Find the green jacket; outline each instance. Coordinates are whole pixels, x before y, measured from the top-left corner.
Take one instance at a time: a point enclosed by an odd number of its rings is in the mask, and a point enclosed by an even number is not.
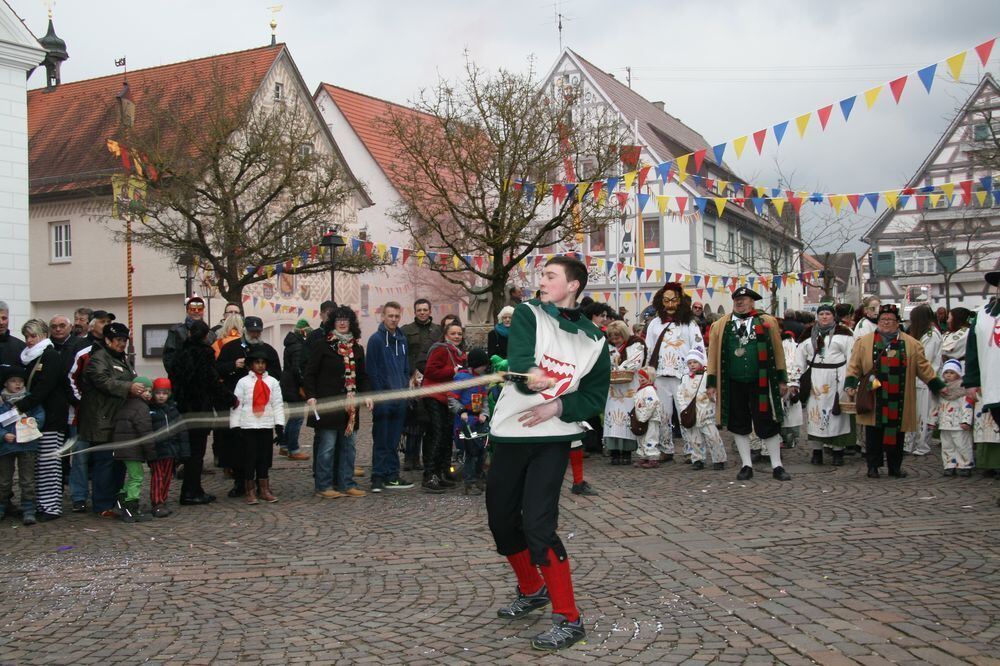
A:
[[[114,432],[117,412],[128,396],[130,388],[137,375],[124,355],[120,356],[103,347],[96,348],[83,373],[83,393],[80,405],[79,426],[79,438],[90,443],[111,441]]]

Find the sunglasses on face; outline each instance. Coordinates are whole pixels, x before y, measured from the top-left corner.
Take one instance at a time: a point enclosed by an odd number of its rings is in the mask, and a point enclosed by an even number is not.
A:
[[[200,312],[205,310],[204,306],[189,306],[188,309],[189,312]]]

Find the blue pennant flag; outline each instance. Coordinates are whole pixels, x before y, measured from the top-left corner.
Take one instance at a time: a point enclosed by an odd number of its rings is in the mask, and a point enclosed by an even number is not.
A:
[[[993,189],[993,176],[985,176],[979,180],[983,190],[989,191]]]
[[[391,246],[390,249],[391,257],[391,261],[394,265],[395,264],[399,251],[399,247]]]
[[[841,100],[839,104],[844,117],[846,122],[849,118],[852,109],[856,100],[856,96],[851,96],[851,97]]]
[[[279,275],[284,272],[283,271],[283,264],[279,263],[275,265],[275,273]]]
[[[776,140],[778,145],[780,145],[788,125],[788,121],[785,121],[774,126],[774,132]]]
[[[697,185],[701,185],[702,181],[703,181],[703,177],[699,175],[691,175],[692,178],[696,184]]]
[[[898,202],[897,209],[903,209],[909,201],[910,195],[900,195]]]
[[[714,295],[714,288],[712,287],[706,287],[706,290],[710,298]]]
[[[607,183],[606,187],[609,194],[615,191],[617,187],[621,180],[621,177],[610,177],[607,179]]]
[[[762,215],[763,211],[763,206],[766,198],[760,197],[751,197],[755,210],[758,215]]]
[[[717,164],[722,165],[723,157],[727,144],[725,143],[714,145],[713,149],[714,159]]]
[[[641,193],[637,193],[637,199],[639,212],[643,211],[650,197],[650,194]]]
[[[657,176],[662,182],[664,184],[668,183],[669,173],[672,166],[672,162],[664,162],[657,165],[655,169]]]
[[[701,275],[694,275],[693,278],[694,286],[697,288],[702,277]]]
[[[929,94],[933,83],[936,71],[936,64],[932,64],[918,71],[918,75]]]
[[[750,276],[747,280],[749,285],[750,289],[754,288],[755,281],[755,277]]]
[[[994,202],[1000,202],[1000,189],[993,189],[992,194]]]
[[[704,197],[695,197],[694,200],[696,206],[700,213],[704,214],[707,205],[708,199]]]
[[[777,198],[781,196],[782,192],[780,188],[772,188],[771,191],[771,197],[773,198]]]
[[[575,192],[577,185],[576,183],[566,183],[566,189],[568,198],[572,198]]]
[[[824,200],[824,195],[818,192],[814,192],[809,198],[809,201],[813,203],[822,204]]]
[[[358,253],[362,243],[363,242],[359,239],[354,238],[356,239],[352,239],[352,251],[356,254]]]
[[[435,264],[437,259],[437,253],[433,252],[428,252],[427,251],[426,256],[431,264]]]
[[[874,212],[877,212],[877,206],[879,198],[879,193],[869,193],[863,196],[870,204]]]
[[[534,199],[536,189],[536,185],[533,183],[526,183],[524,186],[524,195],[525,199],[530,201]]]
[[[249,266],[246,268],[246,272],[249,274],[253,274],[255,271],[255,267],[251,266]]]
[[[927,193],[927,194],[935,192],[937,188],[936,186],[932,185],[927,185],[920,188],[921,193]]]

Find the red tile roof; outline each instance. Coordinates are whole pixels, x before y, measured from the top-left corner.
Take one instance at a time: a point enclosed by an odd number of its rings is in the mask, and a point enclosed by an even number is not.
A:
[[[31,195],[66,192],[107,186],[109,175],[120,168],[120,162],[107,151],[106,140],[115,136],[119,129],[119,117],[115,97],[122,88],[123,75],[119,74],[59,85],[55,90],[36,89],[28,92],[29,189]],[[280,44],[127,72],[131,93],[136,106],[136,126],[141,130],[151,119],[143,113],[143,100],[148,95],[162,96],[163,105],[177,100],[191,118],[201,113],[208,104],[216,71],[232,86],[226,92],[242,102],[259,89],[262,81],[285,46]]]
[[[400,170],[396,168],[399,158],[400,150],[393,140],[376,124],[379,119],[387,117],[391,111],[403,116],[408,116],[433,122],[435,117],[411,108],[340,87],[322,82],[314,97],[319,95],[320,91],[325,91],[333,100],[377,164],[396,188],[401,189],[398,180]]]

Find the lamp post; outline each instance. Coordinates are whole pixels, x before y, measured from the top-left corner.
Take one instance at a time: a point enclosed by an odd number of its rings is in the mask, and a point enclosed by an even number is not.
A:
[[[335,295],[335,257],[337,248],[347,246],[343,237],[337,233],[335,229],[331,227],[324,234],[320,244],[322,246],[328,248],[330,260],[330,300],[336,302]]]
[[[182,252],[177,256],[178,274],[184,279],[185,287],[185,299],[190,298],[193,294],[193,265],[194,263],[192,254],[188,252]]]

